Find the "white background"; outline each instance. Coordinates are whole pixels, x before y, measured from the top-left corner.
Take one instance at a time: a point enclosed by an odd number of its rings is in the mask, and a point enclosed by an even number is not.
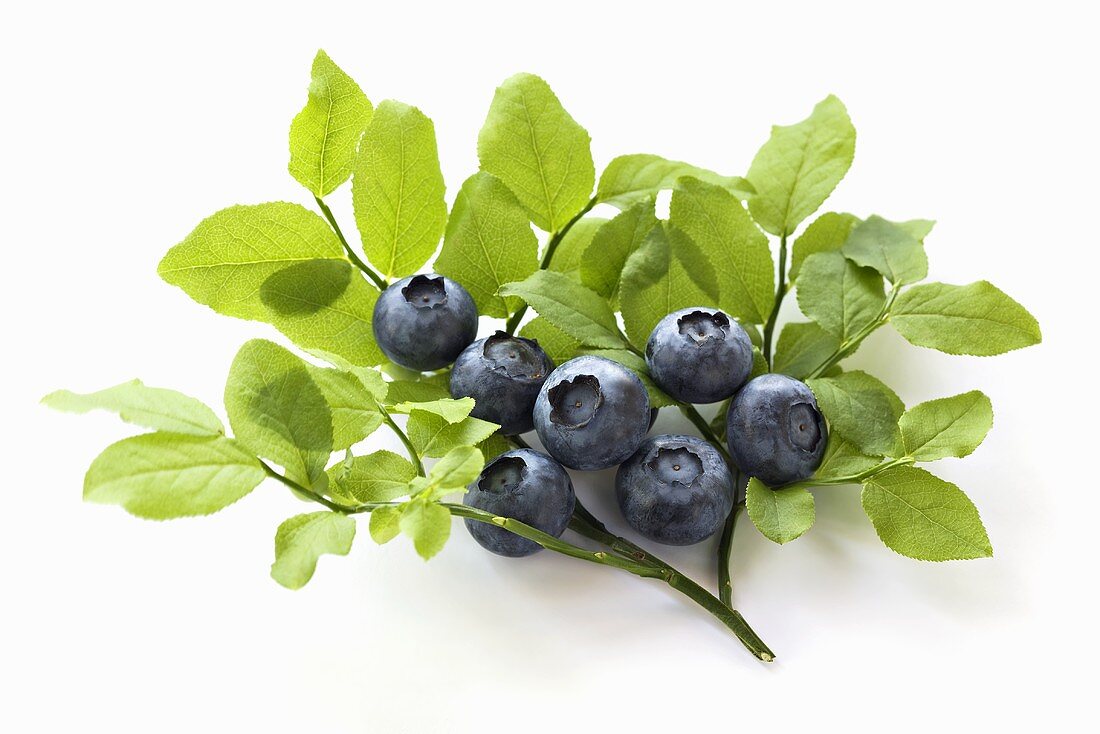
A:
[[[0,729],[8,732],[155,731],[379,732],[788,730],[828,724],[851,730],[924,731],[1081,721],[1095,682],[1096,631],[1097,405],[1094,381],[1097,172],[1096,24],[1083,3],[900,4],[554,2],[493,7],[462,1],[438,10],[415,3],[178,4],[24,3],[6,9],[0,41],[3,106],[2,412],[4,470],[0,530]],[[978,387],[993,397],[997,425],[973,458],[943,461],[934,471],[964,487],[980,508],[997,552],[993,560],[936,565],[906,560],[883,548],[859,509],[857,488],[819,490],[817,526],[795,544],[774,546],[742,519],[734,547],[736,604],[780,657],[771,667],[756,663],[720,626],[658,585],[545,553],[522,562],[484,554],[458,525],[444,554],[426,565],[403,539],[377,548],[363,529],[349,558],[325,557],[307,589],[289,593],[268,578],[274,528],[304,506],[270,482],[219,516],[158,524],[80,501],[83,470],[102,447],[130,431],[108,415],[77,417],[47,412],[36,400],[58,386],[88,391],[138,376],[220,405],[224,376],[237,346],[251,336],[279,337],[266,326],[221,318],[157,279],[156,261],[203,217],[228,204],[310,199],[286,173],[288,124],[305,100],[311,59],[319,46],[356,78],[375,103],[392,96],[420,106],[436,123],[449,197],[476,167],[475,140],[496,84],[520,69],[542,74],[592,136],[597,167],[624,152],[654,152],[731,173],[743,173],[773,124],[798,121],[830,91],[845,100],[859,133],[855,163],[828,208],[939,221],[928,243],[932,278],[960,284],[986,277],[1030,307],[1044,328],[1044,345],[993,359],[957,358],[911,347],[887,329],[874,335],[853,362],[887,379],[909,404]],[[579,478],[579,491],[596,512],[621,529],[605,472]],[[712,580],[712,544],[663,552],[702,580]],[[354,231],[345,188],[331,197],[337,216]]]

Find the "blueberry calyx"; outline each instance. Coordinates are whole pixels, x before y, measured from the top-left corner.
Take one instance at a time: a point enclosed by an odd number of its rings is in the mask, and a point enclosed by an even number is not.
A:
[[[444,282],[442,277],[432,277],[425,275],[415,275],[401,291],[402,295],[408,303],[418,309],[432,309],[443,306],[447,303],[448,297]]]
[[[565,380],[550,388],[547,395],[552,409],[550,415],[551,422],[566,428],[581,428],[590,422],[603,402],[603,396],[599,381],[594,375],[581,374],[570,380]]]

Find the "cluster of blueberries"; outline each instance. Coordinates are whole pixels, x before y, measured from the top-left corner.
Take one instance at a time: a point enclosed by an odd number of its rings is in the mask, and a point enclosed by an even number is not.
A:
[[[379,297],[372,319],[377,343],[392,362],[422,372],[453,365],[450,381],[451,396],[475,398],[473,416],[499,424],[505,436],[535,430],[549,455],[526,448],[508,451],[490,461],[464,497],[467,505],[518,520],[557,537],[563,533],[574,510],[575,494],[566,467],[588,471],[619,465],[615,483],[618,503],[627,522],[642,535],[662,544],[689,545],[709,537],[721,527],[734,504],[736,491],[730,469],[716,448],[703,439],[685,435],[646,436],[656,416],[643,383],[634,372],[616,362],[597,356],[580,356],[556,367],[536,341],[501,332],[476,340],[478,313],[472,297],[460,284],[440,275],[417,275],[395,282]],[[819,464],[827,442],[826,424],[807,385],[781,374],[765,374],[748,381],[753,359],[751,342],[743,327],[720,310],[699,307],[679,310],[662,318],[649,337],[644,356],[653,381],[676,400],[687,403],[713,403],[732,397],[727,416],[727,442],[730,456],[741,473],[776,488],[809,477]],[[467,529],[484,548],[504,556],[526,556],[540,549],[537,544],[496,526],[466,520]]]

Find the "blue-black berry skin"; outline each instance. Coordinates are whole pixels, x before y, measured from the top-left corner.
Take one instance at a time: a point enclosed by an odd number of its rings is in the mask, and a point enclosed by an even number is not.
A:
[[[734,504],[734,490],[730,471],[721,454],[709,443],[697,437],[684,435],[656,435],[645,440],[635,453],[619,467],[615,482],[618,504],[628,524],[644,536],[656,542],[672,545],[691,545],[708,538],[720,529]]]
[[[587,355],[566,362],[553,371],[540,390],[534,409],[535,429],[548,453],[567,467],[585,470],[603,469],[621,463],[635,451],[648,431],[650,418],[650,406],[647,391],[637,376],[624,366],[604,358]]]
[[[500,454],[486,465],[478,479],[469,486],[463,503],[498,516],[512,518],[559,538],[568,525],[575,506],[575,494],[569,475],[561,465],[545,454],[529,449],[517,449]],[[528,556],[543,549],[540,545],[498,526],[466,518],[465,525],[479,545],[496,554],[510,557]]]
[[[752,379],[733,397],[727,416],[727,441],[731,456],[742,472],[758,479],[769,486],[778,487],[810,477],[821,462],[828,439],[827,425],[807,384],[781,374],[765,374]]]
[[[478,313],[472,297],[461,285],[444,276],[429,274],[406,277],[390,285],[380,296],[373,311],[372,324],[376,342],[389,359],[400,366],[419,371],[435,370],[449,365],[477,337]]]
[[[470,397],[475,399],[474,417],[499,424],[504,435],[516,435],[533,429],[533,409],[540,389],[555,365],[536,341],[514,336],[499,331],[493,335],[473,342],[456,359],[450,375],[450,391],[453,398]]]
[[[718,402],[732,396],[749,376],[752,368],[752,345],[748,335],[738,323],[723,312],[715,309],[698,307],[678,310],[664,317],[653,330],[646,345],[645,356],[651,377],[668,394],[679,401],[698,404]]]

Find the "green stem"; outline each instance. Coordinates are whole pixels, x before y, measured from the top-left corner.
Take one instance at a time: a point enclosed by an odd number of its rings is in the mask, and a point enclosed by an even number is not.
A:
[[[416,468],[419,476],[426,476],[422,461],[418,453],[405,432],[394,420],[390,414],[380,404],[379,407],[385,424],[396,434],[403,444],[412,462]]]
[[[738,516],[743,505],[739,503],[734,505],[725,522],[717,551],[718,559],[718,578],[719,598],[726,606],[732,608],[732,594],[731,557],[732,542]],[[739,472],[734,472],[734,487],[735,493],[739,491],[740,477]]]
[[[324,216],[338,237],[352,263],[368,276],[380,290],[385,290],[388,285],[386,281],[359,257],[348,242],[329,208],[323,200],[315,195],[315,199]]]
[[[589,212],[597,204],[597,199],[593,196],[583,208],[559,230],[551,236],[538,268],[545,270],[550,266],[553,256],[561,242],[575,224]],[[511,335],[515,333],[528,307],[525,302],[506,322],[506,332]]]
[[[881,472],[894,467],[915,464],[915,458],[906,456],[901,458],[886,460],[877,465],[857,474],[818,481],[812,479],[807,481],[807,485],[820,486],[830,486],[854,484],[859,484]]]
[[[876,330],[887,323],[890,317],[890,311],[900,291],[900,286],[895,286],[889,294],[876,318],[856,332],[852,337],[841,342],[831,355],[809,374],[805,379],[812,379],[821,376],[835,365],[855,352],[864,339]]]
[[[772,348],[773,336],[783,299],[787,291],[786,275],[787,263],[787,236],[784,232],[780,238],[779,263],[778,272],[779,276],[773,308],[765,325],[763,340],[763,355],[770,369],[772,362]]]
[[[724,441],[719,438],[707,422],[693,405],[687,404],[682,404],[679,406],[681,411],[695,426],[706,440],[713,444],[730,466],[732,469],[736,469],[729,454]]]

